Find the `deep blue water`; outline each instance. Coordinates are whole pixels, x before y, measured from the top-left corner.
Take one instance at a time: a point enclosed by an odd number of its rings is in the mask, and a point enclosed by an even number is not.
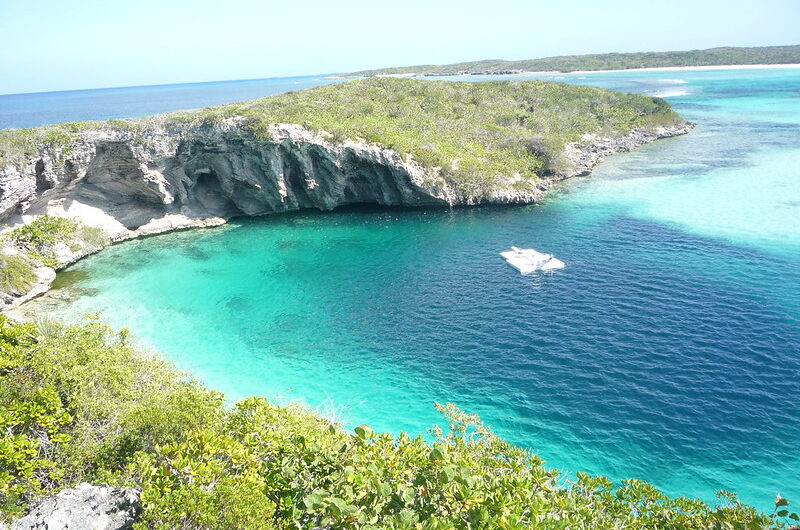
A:
[[[322,76],[303,76],[298,77],[144,86],[5,95],[0,95],[0,129],[28,127],[71,121],[102,120],[138,117],[185,109],[190,109],[263,97],[269,95],[335,82]]]
[[[736,490],[744,500],[767,509],[777,493],[800,500],[800,192],[800,70],[745,70],[737,71],[634,72],[565,76],[560,80],[663,95],[698,127],[688,136],[662,141],[605,161],[590,179],[574,179],[544,204],[532,207],[394,211],[372,207],[329,213],[306,212],[235,222],[223,228],[171,234],[116,246],[71,268],[71,303],[51,311],[56,317],[75,318],[87,311],[102,311],[114,325],[128,325],[140,339],[234,399],[253,394],[302,400],[349,425],[368,423],[380,430],[420,432],[439,420],[430,404],[449,400],[480,415],[504,437],[530,448],[560,469],[648,479],[670,494],[694,495],[712,501],[715,489]],[[556,255],[568,264],[563,271],[522,278],[496,255],[511,245],[530,246]]]

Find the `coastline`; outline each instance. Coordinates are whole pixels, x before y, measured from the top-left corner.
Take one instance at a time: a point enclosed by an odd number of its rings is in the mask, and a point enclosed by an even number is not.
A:
[[[735,70],[758,69],[785,69],[800,68],[800,64],[794,63],[789,64],[764,64],[742,65],[718,65],[696,66],[664,67],[647,67],[631,69],[599,70],[587,70],[567,72],[548,72],[546,73],[573,74],[604,73],[618,73],[636,71],[674,71],[678,70],[689,71],[716,70]],[[533,73],[526,73],[528,76]]]
[[[556,70],[546,71],[523,71],[507,74],[498,74],[478,72],[442,74],[430,74],[415,72],[409,73],[377,74],[373,77],[395,77],[399,78],[414,77],[433,77],[466,76],[479,75],[477,76],[500,75],[511,77],[537,75],[579,75],[603,73],[611,73],[659,71],[692,71],[715,70],[777,69],[800,69],[800,63],[789,63],[785,64],[763,64],[688,66],[656,67],[647,67],[624,69],[594,70],[580,70],[565,72]],[[322,79],[350,79],[362,77],[358,76],[339,75],[326,77]]]
[[[66,209],[63,200],[49,202],[42,212],[62,217],[72,217],[87,226],[98,226],[106,229],[110,236],[108,245],[72,251],[64,243],[59,244],[59,264],[54,268],[43,266],[37,268],[36,279],[27,292],[0,300],[0,312],[17,320],[25,320],[22,310],[27,302],[45,295],[49,292],[58,272],[83,259],[117,243],[183,230],[224,226],[233,216],[205,215],[191,215],[171,213],[155,219],[135,230],[126,230],[101,209],[83,204],[73,199]],[[538,193],[523,201],[499,197],[481,204],[501,205],[534,204],[545,198],[554,184],[575,177],[584,177],[590,175],[594,168],[608,156],[633,150],[643,145],[659,140],[689,134],[696,124],[689,122],[664,128],[656,132],[651,132],[635,129],[625,136],[614,138],[586,135],[581,141],[567,144],[563,154],[572,164],[571,168],[540,178]],[[15,219],[24,223],[33,220],[32,216],[19,216]],[[16,249],[0,243],[0,248],[17,254]],[[451,203],[448,207],[480,205],[465,203],[461,204]],[[2,231],[7,231],[13,226],[7,224]],[[447,208],[448,204],[441,204],[437,207]],[[266,215],[275,215],[283,212],[274,212]]]

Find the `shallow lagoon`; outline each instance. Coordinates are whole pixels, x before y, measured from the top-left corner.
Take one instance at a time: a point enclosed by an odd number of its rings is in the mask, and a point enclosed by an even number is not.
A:
[[[561,80],[668,96],[680,113],[699,124],[687,137],[662,141],[606,161],[591,178],[571,181],[546,203],[535,207],[403,211],[369,207],[330,213],[307,212],[236,222],[218,229],[177,233],[120,245],[75,265],[61,280],[69,286],[54,294],[75,298],[51,312],[62,319],[101,310],[112,324],[129,326],[142,341],[234,399],[251,394],[302,400],[349,425],[367,423],[380,430],[420,432],[439,420],[430,403],[449,400],[480,415],[505,437],[533,449],[559,469],[649,479],[666,491],[713,498],[714,489],[736,489],[744,500],[766,508],[776,493],[799,499],[800,373],[800,70],[642,72],[561,76]],[[565,270],[526,279],[507,267],[496,253],[513,244],[551,252],[567,263]]]

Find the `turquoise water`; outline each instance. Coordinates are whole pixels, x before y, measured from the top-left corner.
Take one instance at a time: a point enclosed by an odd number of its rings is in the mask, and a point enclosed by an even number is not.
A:
[[[391,210],[367,207],[330,213],[306,212],[235,222],[222,228],[171,234],[116,246],[78,264],[62,277],[75,283],[61,292],[75,297],[70,305],[53,313],[71,319],[85,312],[102,311],[113,325],[128,325],[142,341],[233,399],[256,393],[282,400],[299,399],[348,425],[367,423],[380,430],[419,432],[440,421],[430,403],[448,400],[479,414],[502,435],[533,450],[560,469],[648,479],[669,493],[695,495],[712,501],[715,489],[737,490],[744,500],[767,509],[776,492],[800,500],[800,274],[800,70],[727,72],[656,72],[567,76],[567,81],[666,95],[679,111],[699,125],[691,135],[656,143],[606,161],[590,179],[574,179],[543,205],[513,208]],[[522,278],[496,255],[513,244],[554,253],[568,264],[564,271]]]

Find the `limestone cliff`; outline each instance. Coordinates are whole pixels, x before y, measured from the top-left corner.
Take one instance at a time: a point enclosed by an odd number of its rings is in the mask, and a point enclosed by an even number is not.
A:
[[[77,217],[87,224],[103,227],[114,241],[185,227],[218,224],[233,216],[251,216],[309,208],[328,210],[347,204],[370,203],[405,206],[482,204],[520,204],[537,202],[553,180],[586,173],[607,154],[628,150],[655,139],[687,132],[688,125],[650,131],[634,130],[627,136],[612,139],[589,136],[568,145],[564,154],[570,161],[568,168],[540,180],[535,189],[523,191],[515,189],[513,176],[506,177],[507,184],[482,197],[465,196],[434,169],[427,169],[390,149],[350,140],[338,144],[301,126],[289,124],[271,125],[269,138],[257,137],[234,118],[211,125],[121,130],[100,127],[81,131],[68,146],[41,145],[37,155],[0,168],[0,220],[14,224],[29,216],[50,212]]]
[[[450,188],[411,160],[404,160],[393,150],[351,141],[335,144],[299,125],[272,125],[269,138],[257,138],[233,118],[214,125],[129,131],[98,128],[80,132],[74,142],[65,148],[42,147],[38,155],[20,164],[10,164],[0,170],[0,220],[18,221],[15,215],[34,215],[51,211],[65,213],[104,227],[115,240],[182,227],[218,223],[235,215],[258,215],[307,208],[329,210],[345,204],[369,202],[387,205],[444,205],[460,203]],[[533,196],[499,196],[495,200],[525,202],[537,199]]]

